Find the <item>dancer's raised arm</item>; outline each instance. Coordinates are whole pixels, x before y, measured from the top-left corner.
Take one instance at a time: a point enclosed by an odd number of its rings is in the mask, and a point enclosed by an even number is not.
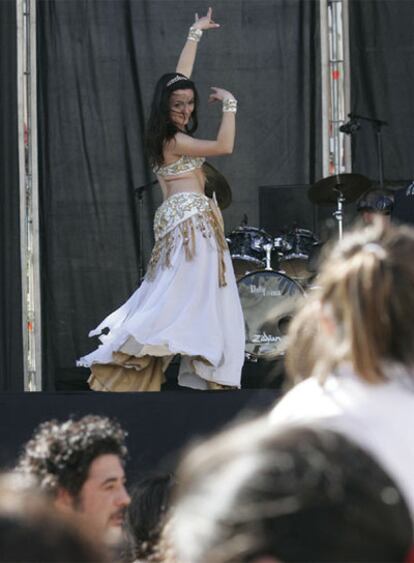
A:
[[[221,101],[223,105],[223,112],[221,122],[216,139],[212,140],[208,140],[196,139],[182,132],[177,132],[173,139],[167,143],[167,149],[173,154],[177,156],[183,155],[196,156],[218,156],[232,153],[234,145],[235,135],[235,116],[237,109],[237,102],[233,95],[228,91],[221,88],[212,87],[213,92],[209,95],[209,102]]]
[[[206,15],[199,19],[196,13],[194,24],[190,27],[188,36],[185,44],[179,58],[176,69],[177,72],[182,74],[189,78],[191,77],[192,72],[197,50],[198,43],[204,30],[213,29],[221,26],[212,20],[212,8],[210,7]]]

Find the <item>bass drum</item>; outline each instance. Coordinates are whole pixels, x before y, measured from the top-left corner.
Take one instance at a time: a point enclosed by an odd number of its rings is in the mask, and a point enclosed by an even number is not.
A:
[[[284,355],[286,347],[286,335],[289,324],[303,297],[304,293],[300,285],[286,275],[273,271],[257,271],[246,275],[237,282],[245,323],[246,339],[245,349],[246,357],[253,360],[262,359],[269,360]]]

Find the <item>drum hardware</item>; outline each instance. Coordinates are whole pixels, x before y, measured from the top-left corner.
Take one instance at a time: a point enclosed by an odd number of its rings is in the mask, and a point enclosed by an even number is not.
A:
[[[281,255],[282,255],[292,250],[292,247],[288,241],[285,234],[285,236],[279,236],[274,238],[274,242],[273,245],[275,250]]]
[[[269,271],[273,271],[271,264],[271,253],[274,248],[274,243],[272,242],[263,244],[263,248],[265,252],[265,270]]]
[[[338,235],[339,239],[342,239],[343,233],[343,205],[345,201],[345,200],[341,192],[338,192],[337,201],[337,209],[332,213],[333,217],[337,220],[338,224]]]
[[[308,193],[309,200],[318,205],[336,205],[336,209],[333,214],[334,217],[337,221],[339,238],[342,238],[343,230],[343,205],[356,201],[361,195],[369,189],[371,181],[363,175],[350,173],[343,173],[327,177],[320,180],[309,188]]]
[[[245,352],[245,359],[253,363],[257,363],[259,359],[259,357],[247,352]]]

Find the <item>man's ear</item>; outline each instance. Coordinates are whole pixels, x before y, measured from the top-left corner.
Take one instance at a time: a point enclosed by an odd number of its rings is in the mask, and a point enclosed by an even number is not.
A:
[[[73,496],[63,487],[59,487],[54,502],[56,507],[62,510],[67,511],[72,511],[74,508]]]

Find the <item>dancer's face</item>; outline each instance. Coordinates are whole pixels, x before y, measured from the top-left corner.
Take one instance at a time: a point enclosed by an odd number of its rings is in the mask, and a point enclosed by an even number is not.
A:
[[[170,114],[171,121],[180,129],[185,130],[186,125],[189,123],[191,116],[194,110],[195,102],[195,97],[193,89],[179,89],[172,92],[169,100]]]

